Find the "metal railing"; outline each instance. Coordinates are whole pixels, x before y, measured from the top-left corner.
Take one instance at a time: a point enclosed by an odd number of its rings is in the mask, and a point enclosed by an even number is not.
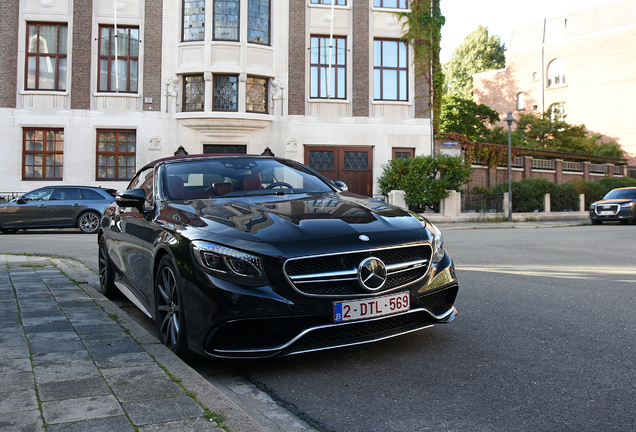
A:
[[[483,194],[461,193],[461,213],[468,213],[473,212],[480,213],[501,213],[503,210],[503,195],[487,194]]]
[[[21,193],[17,192],[0,192],[0,202],[5,202],[10,201],[15,198],[21,195]]]
[[[533,159],[532,162],[532,169],[554,170],[555,170],[555,165],[556,165],[554,160],[537,159]]]
[[[607,174],[609,170],[609,166],[608,165],[600,164],[590,164],[590,173],[592,173]]]
[[[563,161],[562,171],[577,172],[583,172],[583,165],[581,162]]]

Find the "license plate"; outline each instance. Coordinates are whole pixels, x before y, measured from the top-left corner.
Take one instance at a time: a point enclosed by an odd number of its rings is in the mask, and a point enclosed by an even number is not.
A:
[[[614,215],[614,212],[612,211],[600,211],[599,215]]]
[[[410,310],[410,296],[409,292],[403,292],[401,293],[374,298],[369,298],[361,300],[338,302],[334,302],[333,306],[334,312],[334,322],[341,322],[366,319],[393,314]]]

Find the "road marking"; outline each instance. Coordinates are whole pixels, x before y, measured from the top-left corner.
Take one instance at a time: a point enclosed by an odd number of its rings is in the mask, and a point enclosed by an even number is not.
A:
[[[614,281],[619,282],[636,283],[636,269],[629,267],[610,267],[594,268],[575,266],[560,266],[547,268],[543,266],[493,266],[462,265],[456,266],[456,270],[467,271],[474,271],[490,273],[495,273],[530,276],[547,277],[574,279],[589,279],[596,276],[605,280],[610,276],[625,278],[626,277],[630,279],[614,279]]]

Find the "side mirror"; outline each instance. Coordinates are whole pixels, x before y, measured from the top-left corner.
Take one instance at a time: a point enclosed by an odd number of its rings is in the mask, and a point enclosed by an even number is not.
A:
[[[347,186],[344,182],[336,180],[332,180],[332,183],[338,188],[343,191],[348,191],[348,187]]]
[[[116,204],[120,207],[130,207],[137,208],[141,212],[143,211],[144,205],[146,198],[146,190],[139,188],[127,190],[117,194],[115,200]]]
[[[18,198],[17,197],[15,202],[18,204],[24,204],[28,201],[25,198],[21,197]]]

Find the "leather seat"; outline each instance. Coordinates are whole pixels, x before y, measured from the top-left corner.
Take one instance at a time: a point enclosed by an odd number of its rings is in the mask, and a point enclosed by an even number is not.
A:
[[[213,184],[214,191],[216,196],[220,196],[224,195],[233,191],[233,187],[232,183],[226,182],[218,182]]]
[[[243,178],[242,183],[242,190],[259,190],[263,189],[262,182],[261,173],[255,173],[247,176]]]

